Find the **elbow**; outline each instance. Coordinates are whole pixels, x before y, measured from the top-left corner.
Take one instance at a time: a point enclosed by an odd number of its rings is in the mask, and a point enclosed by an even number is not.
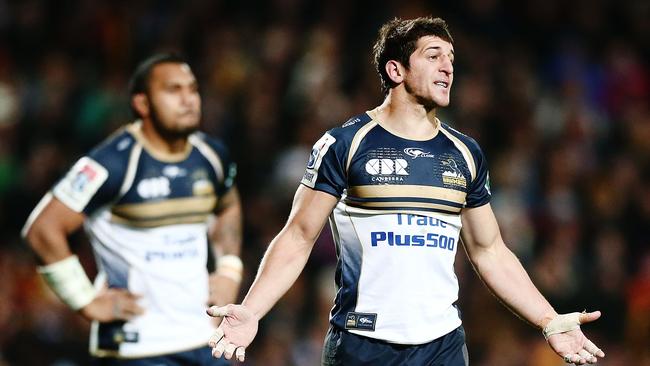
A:
[[[28,226],[26,225],[21,234],[23,241],[32,251],[37,253],[43,250],[45,246],[46,231],[43,226],[36,222]]]

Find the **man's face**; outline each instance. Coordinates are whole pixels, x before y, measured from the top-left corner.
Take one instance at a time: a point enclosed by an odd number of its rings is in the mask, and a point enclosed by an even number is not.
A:
[[[196,79],[188,65],[180,63],[162,63],[154,67],[150,75],[147,95],[150,106],[150,116],[154,125],[161,135],[177,137],[187,136],[198,129],[201,115],[201,100]]]
[[[449,104],[450,96],[450,91],[453,80],[453,72],[454,50],[452,45],[438,37],[434,36],[424,36],[417,41],[416,45],[416,49],[411,55],[409,61],[409,66],[404,79],[404,83],[406,90],[427,108],[444,107]]]

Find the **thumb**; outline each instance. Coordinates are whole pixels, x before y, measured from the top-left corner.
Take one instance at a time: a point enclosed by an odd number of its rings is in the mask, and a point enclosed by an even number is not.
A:
[[[221,306],[223,307],[215,306],[210,306],[206,311],[207,314],[213,317],[224,317],[230,315],[230,310],[228,306]]]
[[[581,313],[579,317],[579,323],[582,324],[588,323],[596,320],[601,317],[601,312],[599,311],[593,311],[595,312],[585,313]]]

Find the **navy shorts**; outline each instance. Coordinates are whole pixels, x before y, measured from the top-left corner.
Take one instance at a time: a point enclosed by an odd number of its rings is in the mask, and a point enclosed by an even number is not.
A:
[[[228,361],[223,358],[217,359],[213,358],[211,352],[211,348],[207,346],[192,350],[164,355],[151,357],[130,359],[102,358],[93,358],[92,366],[159,366],[163,365],[168,366],[228,366],[232,364],[231,361]]]
[[[379,340],[356,335],[332,326],[330,326],[325,339],[322,360],[322,366],[362,366],[389,365],[394,366],[398,365],[419,366],[469,366],[468,352],[465,342],[465,333],[462,326],[443,336],[428,343],[417,345],[406,345],[394,344]]]

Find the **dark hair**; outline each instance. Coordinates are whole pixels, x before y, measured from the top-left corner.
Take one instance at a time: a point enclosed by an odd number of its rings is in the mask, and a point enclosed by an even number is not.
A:
[[[132,114],[137,118],[141,117],[132,104],[131,99],[135,94],[144,93],[148,91],[149,84],[152,71],[157,65],[168,63],[179,64],[188,64],[185,58],[177,54],[171,53],[162,53],[153,55],[139,63],[131,77],[128,88],[129,92],[129,103]]]
[[[380,77],[382,86],[382,90],[386,95],[389,89],[396,85],[388,76],[385,69],[386,63],[391,60],[397,61],[408,68],[410,55],[415,51],[417,42],[421,37],[428,36],[435,36],[453,44],[453,39],[448,29],[447,23],[442,18],[422,17],[404,20],[396,18],[382,25],[379,31],[378,37],[373,47],[374,65]]]
[[[129,84],[129,96],[131,97],[136,94],[147,92],[148,85],[152,70],[158,65],[166,63],[183,64],[188,64],[185,58],[175,53],[162,53],[153,55],[139,63],[131,77]]]

